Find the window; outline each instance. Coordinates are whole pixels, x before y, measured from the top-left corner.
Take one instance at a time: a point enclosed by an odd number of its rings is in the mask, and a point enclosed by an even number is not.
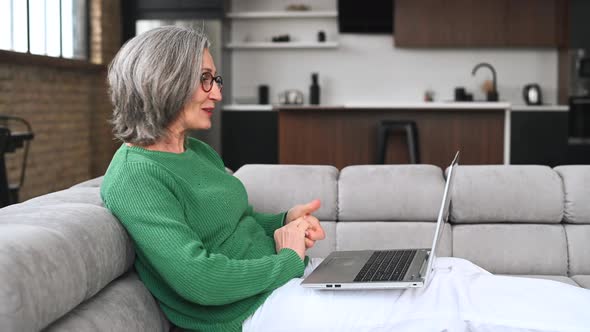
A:
[[[88,59],[88,0],[0,0],[0,49],[56,57],[79,59]]]

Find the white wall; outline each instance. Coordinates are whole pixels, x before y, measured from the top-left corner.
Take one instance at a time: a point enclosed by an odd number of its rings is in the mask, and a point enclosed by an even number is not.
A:
[[[271,102],[276,102],[279,91],[293,88],[302,90],[307,98],[311,81],[310,73],[320,72],[321,104],[374,103],[421,101],[425,90],[430,88],[436,92],[436,100],[452,100],[455,86],[464,86],[479,99],[486,98],[478,87],[486,79],[491,79],[491,73],[485,68],[480,69],[475,77],[471,75],[472,68],[479,62],[490,62],[497,71],[500,99],[515,103],[522,104],[521,89],[524,84],[534,82],[541,84],[545,103],[555,103],[557,99],[557,51],[547,49],[503,50],[491,49],[455,49],[445,50],[429,49],[423,50],[394,48],[391,36],[377,35],[355,35],[345,34],[339,36],[340,48],[333,50],[234,50],[232,57],[232,87],[234,96],[255,96],[257,84],[268,84],[271,89]]]
[[[394,48],[392,35],[337,34],[337,18],[319,19],[287,19],[233,20],[231,32],[233,41],[269,41],[272,35],[288,33],[296,40],[314,40],[318,30],[326,30],[329,40],[340,42],[339,49],[288,49],[232,50],[232,71],[231,75],[232,93],[234,97],[256,96],[258,84],[269,84],[272,102],[278,102],[278,93],[286,89],[300,89],[308,99],[311,72],[320,72],[321,104],[343,104],[403,102],[422,101],[425,89],[434,89],[438,101],[453,99],[454,87],[463,85],[479,99],[486,98],[478,87],[486,79],[491,78],[491,73],[484,67],[473,78],[471,74],[472,67],[479,62],[490,62],[497,70],[500,99],[514,103],[522,104],[521,90],[524,84],[535,82],[541,85],[545,103],[555,103],[557,99],[557,51],[549,49],[410,49]],[[283,10],[288,1],[251,0],[247,1],[233,1],[233,11],[244,11]],[[336,0],[306,1],[315,10],[336,10]]]

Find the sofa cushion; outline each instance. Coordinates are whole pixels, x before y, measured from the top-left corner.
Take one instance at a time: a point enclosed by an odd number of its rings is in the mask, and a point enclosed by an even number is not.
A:
[[[82,258],[64,238],[60,233],[44,227],[15,224],[0,224],[0,272],[1,276],[0,289],[0,330],[5,331],[39,331],[51,322],[72,309],[86,298],[86,280],[85,263]]]
[[[567,238],[569,257],[569,275],[576,275],[583,274],[590,275],[590,225],[578,225],[566,224],[565,229]]]
[[[562,220],[563,212],[563,191],[561,179],[551,168],[543,166],[531,166],[477,165],[479,166],[457,166],[452,189],[451,214],[451,223],[523,222],[536,223],[558,223]]]
[[[288,165],[244,165],[233,174],[243,182],[248,194],[249,202],[258,212],[275,213],[286,211],[294,205],[306,203],[318,197],[321,201],[321,208],[314,214],[319,220],[335,221],[337,216],[337,188],[338,170],[332,166]]]
[[[582,165],[573,165],[571,166],[560,166],[555,168],[555,171],[562,177],[565,194],[565,202],[564,221],[571,223],[583,223],[590,224],[590,167]]]
[[[562,225],[538,224],[479,224],[475,225],[453,225],[452,234],[453,256],[467,259],[493,273],[508,274],[554,275],[567,275],[567,262],[568,256],[565,232]]]
[[[573,280],[573,279],[566,276],[552,275],[508,275],[506,276],[517,277],[529,278],[542,279],[551,280],[560,282],[568,284],[574,286],[581,286]]]
[[[338,221],[432,221],[436,220],[440,206],[444,189],[444,177],[440,168],[430,165],[361,165],[357,166],[348,166],[341,170],[338,186]]]
[[[371,223],[363,222],[351,222],[337,223],[337,250],[355,250],[378,249],[431,248],[436,226],[435,222],[375,222]],[[437,251],[437,255],[442,256],[451,256],[451,229],[450,225],[446,225],[443,230],[442,236]]]
[[[20,210],[0,213],[0,274],[2,278],[0,285],[1,298],[11,299],[0,304],[0,327],[8,326],[12,328],[3,330],[38,330],[64,314],[86,299],[90,298],[111,281],[126,271],[133,264],[134,253],[131,243],[125,231],[115,217],[105,208],[87,204],[59,204],[46,206],[34,204],[21,204]]]
[[[65,203],[81,203],[99,206],[104,206],[100,194],[100,187],[75,187],[73,188],[51,193],[33,198],[19,204],[11,205],[0,210],[0,214],[11,213],[15,211],[21,211],[21,209],[24,205],[29,206],[53,205]]]
[[[134,272],[130,272],[108,285],[95,296],[83,303],[49,326],[45,331],[147,331],[169,331],[170,324],[152,296]]]
[[[324,230],[326,235],[325,239],[320,241],[316,241],[315,245],[311,249],[307,250],[306,255],[310,257],[320,257],[324,258],[328,256],[332,251],[336,250],[336,242],[337,238],[336,233],[336,222],[323,221],[321,224]]]
[[[590,289],[590,275],[575,275],[571,277],[571,278],[582,287],[589,289]]]
[[[86,187],[100,187],[101,184],[104,178],[104,176],[100,176],[77,184],[72,186],[71,188]]]

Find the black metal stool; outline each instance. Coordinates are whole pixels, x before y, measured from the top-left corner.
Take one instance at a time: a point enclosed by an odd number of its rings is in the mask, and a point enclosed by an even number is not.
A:
[[[377,143],[377,164],[384,164],[387,145],[387,140],[390,134],[397,131],[404,131],[407,138],[407,143],[410,159],[410,163],[415,164],[419,164],[420,160],[418,142],[418,133],[416,124],[414,121],[406,120],[384,120],[379,123]]]
[[[24,182],[26,165],[29,149],[29,145],[34,136],[30,124],[22,118],[4,115],[0,115],[0,208],[9,205],[14,204],[19,202],[19,191]],[[9,183],[6,167],[5,158],[6,153],[14,152],[24,146],[24,151],[22,161],[21,172],[17,183]],[[27,131],[23,132],[13,131],[7,127],[8,122],[18,122],[24,125]]]

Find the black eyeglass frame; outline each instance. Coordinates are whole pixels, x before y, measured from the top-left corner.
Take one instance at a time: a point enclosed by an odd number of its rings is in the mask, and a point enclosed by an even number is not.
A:
[[[213,86],[213,82],[215,82],[218,86],[220,90],[221,91],[223,87],[223,79],[220,75],[216,76],[213,76],[210,72],[206,72],[202,74],[200,79],[201,87],[202,88],[204,92],[209,92],[212,90]],[[210,89],[205,89],[205,82],[208,82],[209,88]]]

